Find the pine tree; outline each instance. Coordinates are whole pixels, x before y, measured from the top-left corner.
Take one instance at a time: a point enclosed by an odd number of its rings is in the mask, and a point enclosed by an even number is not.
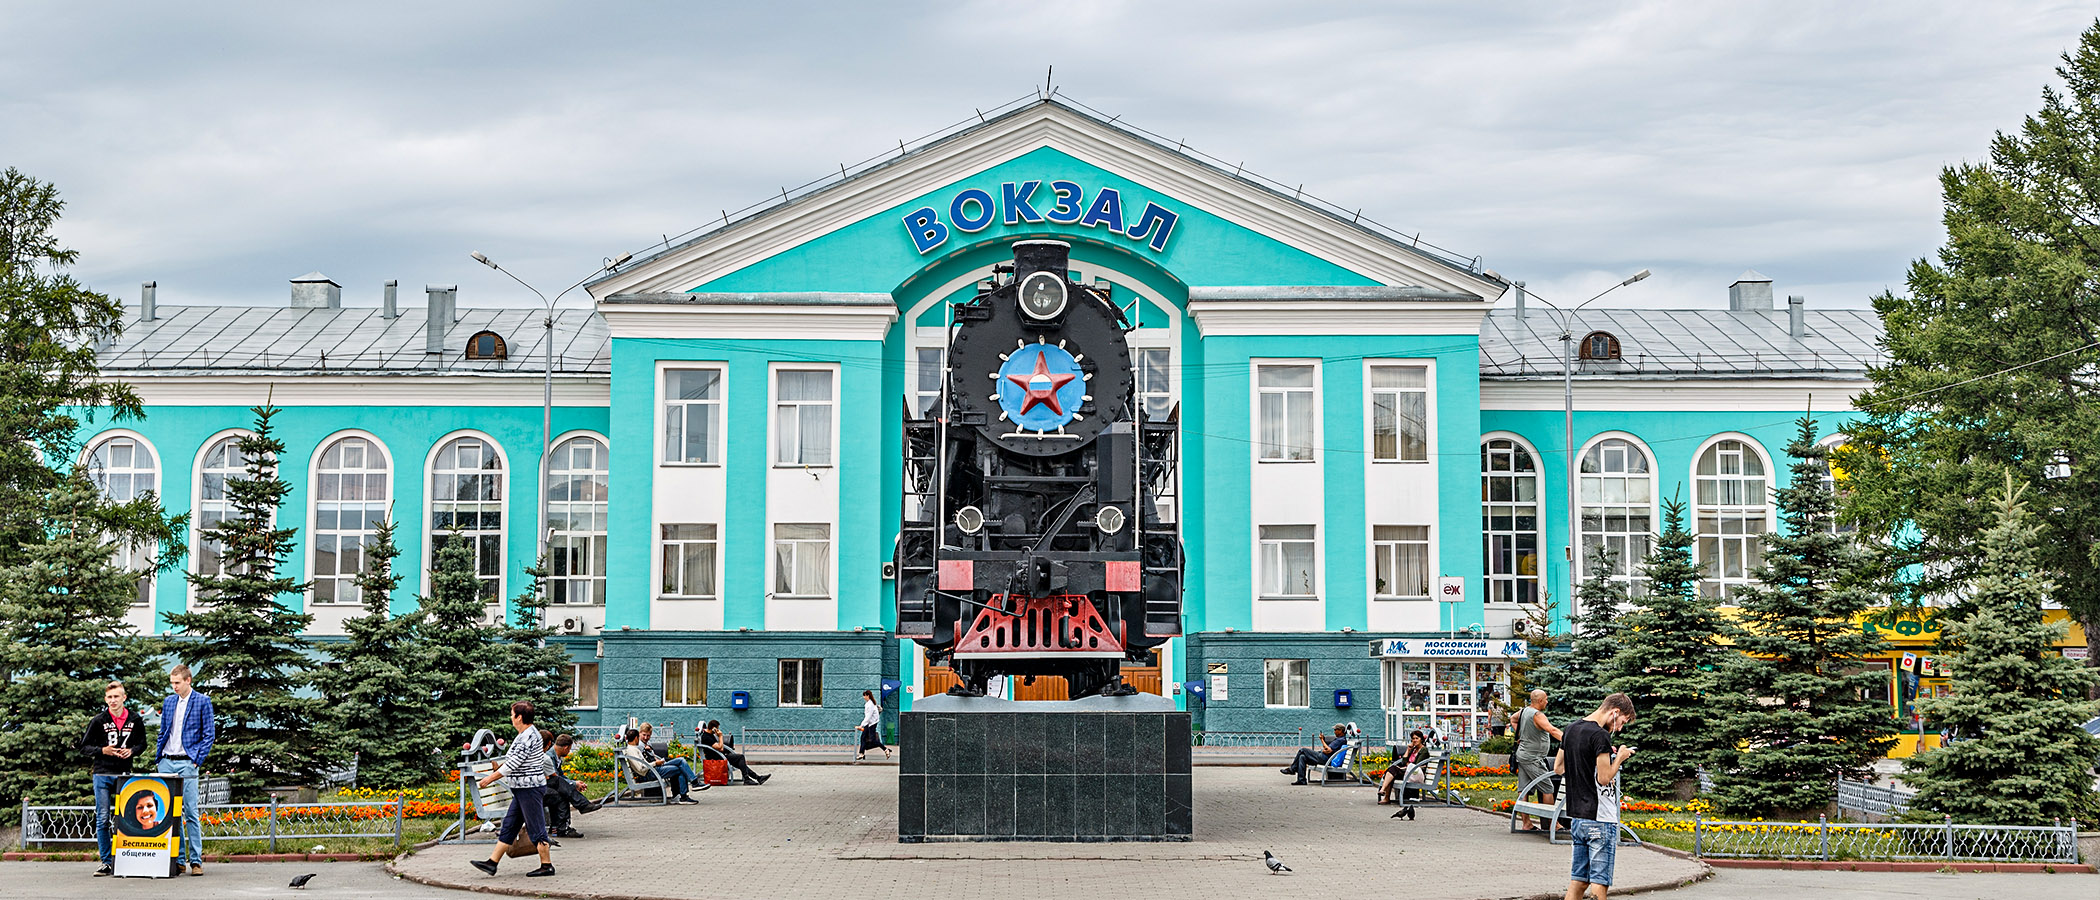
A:
[[[430,571],[430,593],[420,598],[423,641],[429,652],[429,675],[434,688],[432,698],[438,734],[444,739],[448,756],[481,728],[495,729],[499,737],[508,735],[508,708],[515,698],[507,697],[511,684],[506,668],[506,654],[495,628],[488,623],[490,608],[475,570],[473,550],[461,536],[454,534],[442,538]]]
[[[2100,747],[2079,725],[2096,713],[2096,704],[2083,699],[2095,680],[2094,672],[2053,651],[2067,629],[2043,621],[2042,609],[2059,588],[2041,564],[2044,529],[2022,502],[2026,489],[2008,472],[1996,508],[1996,523],[1981,535],[1982,562],[1967,588],[1968,615],[1947,623],[1941,637],[1943,660],[1952,667],[1951,696],[1919,700],[1919,713],[1955,730],[1964,740],[1907,759],[1905,781],[1920,790],[1910,807],[1941,813],[1966,824],[2040,825],[2091,813],[2093,760]]]
[[[393,616],[389,602],[401,579],[391,567],[400,552],[393,540],[397,525],[389,519],[378,524],[375,541],[364,549],[365,567],[355,580],[366,615],[344,621],[347,639],[324,647],[333,662],[315,671],[315,684],[328,704],[336,735],[358,749],[360,786],[397,787],[421,785],[440,778],[451,756],[431,728],[436,719],[431,694],[429,651],[419,636],[422,612]]]
[[[1594,547],[1586,565],[1589,575],[1577,587],[1578,609],[1571,618],[1568,648],[1545,681],[1534,685],[1549,691],[1548,719],[1562,727],[1595,711],[1609,691],[1607,685],[1614,674],[1613,661],[1619,649],[1617,638],[1622,607],[1630,602],[1624,584],[1611,578],[1615,563],[1609,550],[1601,545]]]
[[[105,502],[92,481],[78,471],[39,504],[48,516],[45,533],[0,567],[0,671],[8,674],[0,683],[0,742],[0,797],[10,798],[5,810],[19,810],[20,802],[66,804],[91,800],[85,762],[77,750],[88,721],[101,707],[106,683],[122,680],[135,710],[154,710],[165,686],[152,639],[138,635],[124,619],[136,595],[140,573],[118,565],[109,553],[109,535],[172,541],[174,534],[165,530],[148,538],[147,529],[167,526],[155,500],[148,495],[118,507]],[[152,762],[144,759],[133,762],[143,772]]]
[[[532,583],[513,602],[515,620],[502,629],[504,672],[510,686],[505,696],[513,700],[527,700],[535,706],[537,723],[557,732],[574,727],[575,717],[569,708],[574,701],[571,681],[562,668],[570,662],[567,648],[547,640],[556,632],[546,625],[547,595],[545,589],[547,566],[544,558],[527,571]]]
[[[1763,536],[1763,563],[1753,574],[1755,581],[1737,593],[1737,647],[1746,654],[1728,672],[1738,690],[1760,699],[1726,720],[1726,733],[1739,750],[1732,767],[1715,773],[1715,798],[1728,811],[1809,813],[1834,801],[1837,779],[1870,780],[1872,762],[1882,757],[1894,739],[1895,724],[1885,703],[1866,696],[1887,675],[1863,668],[1866,661],[1884,654],[1887,642],[1856,625],[1857,615],[1884,602],[1872,589],[1880,561],[1852,535],[1836,530],[1834,492],[1824,483],[1830,450],[1817,442],[1815,420],[1804,416],[1786,452],[1792,460],[1788,485],[1773,492],[1782,531]]]
[[[163,614],[167,624],[184,638],[173,652],[191,662],[195,683],[213,699],[218,733],[207,765],[212,772],[230,777],[236,799],[259,798],[266,783],[288,780],[310,783],[326,765],[354,750],[322,733],[323,710],[318,698],[300,695],[312,681],[311,645],[302,635],[314,617],[288,609],[281,600],[301,594],[307,585],[280,573],[291,550],[295,531],[274,526],[289,485],[277,472],[284,444],[273,435],[272,419],[280,410],[268,405],[255,408],[254,432],[239,438],[238,447],[247,464],[244,474],[226,481],[229,516],[203,532],[224,548],[218,574],[189,574],[198,601],[193,612]]]
[[[1734,651],[1721,642],[1732,628],[1714,605],[1696,594],[1700,571],[1690,552],[1695,538],[1684,528],[1685,503],[1675,498],[1663,502],[1665,527],[1652,553],[1641,565],[1648,589],[1618,621],[1619,650],[1612,662],[1611,691],[1628,693],[1637,707],[1637,718],[1619,738],[1640,751],[1625,771],[1624,782],[1630,792],[1643,797],[1685,792],[1680,785],[1696,777],[1697,770],[1716,761],[1729,746],[1720,725],[1735,704],[1721,689],[1717,671],[1728,664]]]

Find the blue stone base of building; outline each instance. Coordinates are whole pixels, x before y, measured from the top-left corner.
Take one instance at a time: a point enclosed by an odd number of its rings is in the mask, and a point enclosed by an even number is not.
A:
[[[1054,842],[1187,841],[1192,835],[1190,717],[1186,712],[1156,708],[1159,698],[1099,698],[1062,702],[977,701],[948,704],[939,696],[900,716],[899,842],[939,841],[1033,841]]]

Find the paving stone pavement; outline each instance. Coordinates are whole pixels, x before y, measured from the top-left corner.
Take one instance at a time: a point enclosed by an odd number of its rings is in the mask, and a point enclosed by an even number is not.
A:
[[[1393,820],[1368,787],[1296,787],[1273,769],[1199,767],[1195,772],[1196,838],[1190,843],[895,843],[895,769],[793,765],[763,786],[718,787],[696,795],[700,805],[614,807],[575,819],[586,838],[567,840],[555,851],[556,879],[527,879],[525,860],[512,861],[493,879],[469,867],[468,860],[485,857],[489,847],[434,846],[397,863],[398,870],[414,879],[455,887],[533,894],[549,890],[580,897],[749,898],[978,896],[1047,888],[1063,896],[1125,896],[1167,889],[1169,895],[1272,900],[1284,893],[1393,890],[1414,900],[1555,895],[1566,887],[1569,850],[1534,837],[1507,834],[1505,820],[1465,809],[1422,808],[1416,821]],[[1700,863],[1628,847],[1618,856],[1620,886],[1676,884],[1701,875]],[[1297,870],[1288,876],[1270,875],[1259,860],[1266,848]]]

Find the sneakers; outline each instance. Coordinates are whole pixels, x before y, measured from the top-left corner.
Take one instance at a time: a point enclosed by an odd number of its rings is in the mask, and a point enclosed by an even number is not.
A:
[[[576,829],[570,827],[560,829],[554,833],[556,837],[567,838],[580,838],[585,835]]]
[[[201,876],[204,874],[201,864],[197,863],[192,863],[189,867],[189,875],[194,876]]]
[[[763,785],[773,776],[769,773],[758,775],[753,779],[752,783],[756,785]]]
[[[703,791],[708,790],[712,785],[702,779],[701,781],[694,782],[693,789]]]
[[[526,874],[527,877],[541,877],[552,876],[556,874],[555,868],[550,864],[544,864]]]
[[[679,794],[674,799],[674,803],[685,804],[692,804],[697,805],[699,802],[688,794]]]
[[[475,860],[471,862],[474,867],[491,876],[497,875],[498,870],[498,863],[488,860]]]
[[[113,865],[105,863],[99,866],[93,873],[93,877],[104,877],[113,875]]]

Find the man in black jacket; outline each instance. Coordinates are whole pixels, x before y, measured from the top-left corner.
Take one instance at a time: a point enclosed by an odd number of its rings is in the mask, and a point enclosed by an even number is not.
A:
[[[81,751],[90,759],[96,808],[96,828],[100,866],[93,874],[98,877],[113,875],[112,830],[112,812],[113,796],[133,770],[134,761],[147,747],[145,724],[137,714],[126,707],[127,693],[122,682],[112,681],[105,688],[105,708],[90,721],[81,744]]]

